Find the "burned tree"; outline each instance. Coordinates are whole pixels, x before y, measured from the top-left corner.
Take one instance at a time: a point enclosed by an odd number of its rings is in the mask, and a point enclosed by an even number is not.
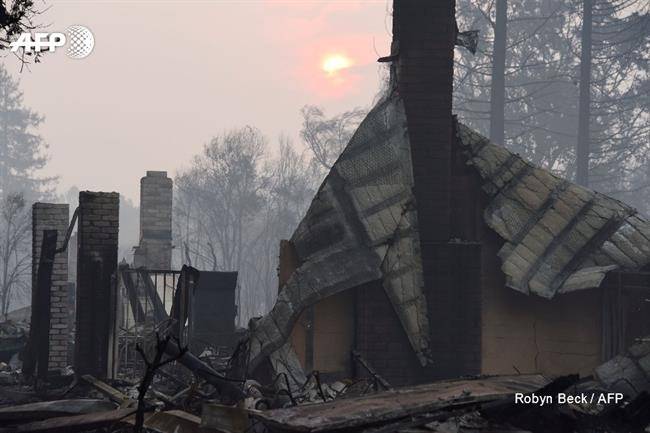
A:
[[[482,38],[477,55],[471,56],[461,50],[457,52],[454,100],[455,109],[470,126],[496,140],[494,133],[501,122],[501,109],[495,111],[496,106],[503,106],[503,145],[532,161],[564,177],[627,200],[647,212],[648,203],[638,191],[646,191],[649,184],[647,174],[648,112],[647,55],[649,13],[643,1],[601,0],[573,2],[540,2],[536,0],[485,2],[470,0],[458,0],[458,18],[460,26],[480,29]],[[502,87],[504,91],[503,105],[496,89]],[[503,55],[505,37],[505,63]]]
[[[300,133],[301,137],[309,147],[314,157],[315,162],[319,165],[321,169],[329,170],[344,148],[349,141],[356,128],[367,113],[366,110],[359,108],[344,112],[330,118],[326,118],[322,109],[316,106],[308,105],[301,108],[302,122],[302,127]]]
[[[35,7],[33,0],[3,0],[0,4],[0,32],[2,32],[0,39],[0,49],[6,49],[13,37],[17,36],[21,33],[32,30],[36,27],[32,20],[39,13]]]
[[[280,156],[272,159],[267,152],[267,139],[256,128],[246,127],[225,132],[211,141],[200,155],[196,156],[191,167],[175,176],[174,221],[175,241],[181,251],[181,261],[203,270],[217,271],[239,271],[239,294],[240,320],[244,323],[251,317],[264,313],[271,305],[277,290],[277,241],[287,237],[301,216],[318,178],[316,171],[305,156],[299,153],[286,137],[280,137]]]
[[[504,144],[505,122],[505,76],[507,33],[507,0],[496,0],[496,18],[494,22],[494,41],[492,67],[492,74],[490,98],[490,140],[496,143]]]
[[[2,0],[0,3],[0,51],[9,49],[9,44],[21,34],[26,32],[30,32],[38,28],[39,24],[35,23],[35,19],[43,12],[36,7],[34,0]],[[21,63],[21,70],[29,61],[29,57],[33,56],[33,60],[36,64],[40,60],[41,52],[30,53],[22,49],[15,53]]]
[[[592,0],[583,0],[582,6],[583,10],[582,19],[581,42],[580,71],[580,85],[578,109],[578,128],[576,152],[577,169],[576,170],[576,180],[578,184],[585,186],[589,185],[589,159],[590,148],[589,144],[590,138],[589,134],[591,94],[592,33]]]
[[[2,224],[0,234],[0,285],[0,315],[6,315],[13,301],[25,295],[26,283],[26,278],[30,264],[29,260],[28,243],[30,231],[29,210],[22,194],[10,194],[3,199],[0,223]]]

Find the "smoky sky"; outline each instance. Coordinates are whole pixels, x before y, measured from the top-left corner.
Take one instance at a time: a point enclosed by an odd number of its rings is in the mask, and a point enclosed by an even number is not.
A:
[[[377,92],[383,75],[375,59],[389,52],[390,30],[390,1],[87,1],[36,2],[46,11],[39,19],[47,31],[62,31],[70,25],[79,24],[90,28],[95,38],[95,48],[90,56],[82,60],[69,59],[63,50],[45,56],[43,61],[20,73],[20,62],[6,53],[1,60],[12,74],[20,79],[25,105],[47,117],[39,131],[49,145],[50,160],[43,174],[60,176],[59,191],[63,192],[73,184],[83,190],[117,191],[138,202],[139,178],[148,170],[166,170],[172,174],[189,163],[211,137],[226,129],[248,125],[256,126],[268,136],[271,153],[280,134],[288,134],[299,146],[300,108],[306,104],[320,105],[331,115],[358,106],[369,107]],[[353,64],[333,77],[322,70],[323,58],[333,54],[347,56]]]

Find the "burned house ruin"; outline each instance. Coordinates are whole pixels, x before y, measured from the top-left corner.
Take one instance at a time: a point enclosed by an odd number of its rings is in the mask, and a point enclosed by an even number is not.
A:
[[[124,257],[118,265],[119,193],[82,191],[71,219],[68,205],[37,203],[33,208],[32,324],[23,370],[0,363],[0,432],[61,431],[275,433],[506,432],[557,433],[650,431],[650,304],[646,300],[650,282],[650,224],[624,203],[560,178],[475,132],[452,114],[453,46],[472,47],[471,32],[457,33],[454,1],[394,0],[391,54],[378,60],[390,65],[389,85],[330,170],[290,239],[280,241],[277,302],[266,316],[250,319],[248,330],[236,330],[237,272],[200,271],[188,263],[172,268],[172,181],[164,171],[147,171],[141,182],[139,242],[131,264]]]
[[[235,331],[237,272],[200,271],[185,265],[180,271],[172,268],[172,205],[173,182],[164,171],[148,171],[140,182],[140,241],[134,252],[133,264],[121,262],[116,273],[117,294],[111,341],[112,362],[110,377],[133,377],[142,373],[142,359],[136,348],[147,344],[155,333],[173,332],[181,344],[187,345],[200,355],[206,348],[220,353],[229,354],[236,344],[237,335]]]
[[[451,104],[454,42],[456,37],[453,2],[394,2],[392,55],[379,60],[391,63],[391,81],[387,94],[368,114],[327,176],[291,239],[281,247],[280,290],[276,304],[267,316],[251,322],[244,368],[259,375],[284,372],[300,384],[306,371],[316,370],[333,378],[367,375],[358,361],[363,359],[392,384],[403,385],[468,375],[529,373],[560,374],[571,372],[588,373],[646,332],[632,309],[640,295],[626,279],[648,281],[642,271],[650,261],[650,224],[625,204],[552,175],[472,131],[453,116]]]
[[[200,353],[207,347],[223,349],[228,354],[236,344],[238,335],[235,329],[236,308],[237,272],[201,272],[189,267],[178,270],[172,269],[172,181],[164,171],[149,171],[141,180],[140,241],[135,250],[133,264],[117,263],[119,222],[119,194],[84,191],[79,193],[79,206],[70,221],[68,204],[36,203],[33,208],[33,249],[32,268],[33,288],[32,333],[28,352],[32,355],[26,370],[44,379],[50,371],[61,371],[72,364],[78,376],[89,374],[97,378],[137,376],[144,366],[135,346],[145,344],[156,332],[164,332],[172,321],[184,323],[177,334],[183,344],[189,344]],[[41,244],[49,239],[44,250]]]

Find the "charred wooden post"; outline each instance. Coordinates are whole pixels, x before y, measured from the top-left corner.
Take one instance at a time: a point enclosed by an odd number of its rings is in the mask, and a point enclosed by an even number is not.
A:
[[[142,305],[137,288],[133,281],[132,274],[129,270],[129,264],[120,264],[119,271],[121,280],[126,290],[126,294],[131,308],[135,323],[140,324],[144,322],[145,318],[145,312]]]
[[[196,375],[215,387],[224,401],[233,403],[243,400],[246,396],[242,389],[243,381],[234,380],[226,377],[212,368],[189,351],[184,350],[173,340],[169,340],[165,347],[165,352],[168,356],[177,360],[182,365],[191,371]]]
[[[139,269],[138,272],[139,279],[143,282],[146,296],[151,302],[153,309],[154,319],[156,323],[160,323],[164,321],[168,318],[164,305],[161,299],[150,273],[143,269]]]
[[[186,342],[184,329],[189,316],[190,300],[194,288],[199,279],[200,274],[198,270],[187,265],[183,265],[177,284],[177,288],[174,295],[174,299],[170,314],[171,319],[174,321],[174,330],[172,331],[178,341],[182,343]],[[192,322],[190,319],[189,323],[190,327]]]
[[[30,329],[30,336],[24,371],[28,375],[32,375],[35,371],[38,382],[46,380],[49,367],[49,335],[51,318],[50,305],[52,272],[56,249],[57,235],[57,230],[44,230],[43,233],[37,272],[36,285],[33,289],[32,318]]]

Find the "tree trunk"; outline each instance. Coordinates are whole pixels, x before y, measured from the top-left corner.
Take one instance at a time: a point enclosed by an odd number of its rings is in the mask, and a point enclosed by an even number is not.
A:
[[[589,135],[590,107],[591,70],[592,42],[592,0],[583,0],[583,20],[581,42],[580,82],[579,95],[578,132],[576,151],[577,167],[576,180],[578,184],[585,186],[589,186],[589,165],[590,139]]]
[[[506,49],[507,19],[507,0],[496,0],[496,18],[494,34],[493,57],[491,83],[490,114],[490,140],[495,143],[500,144],[504,144],[505,116],[505,71]]]

